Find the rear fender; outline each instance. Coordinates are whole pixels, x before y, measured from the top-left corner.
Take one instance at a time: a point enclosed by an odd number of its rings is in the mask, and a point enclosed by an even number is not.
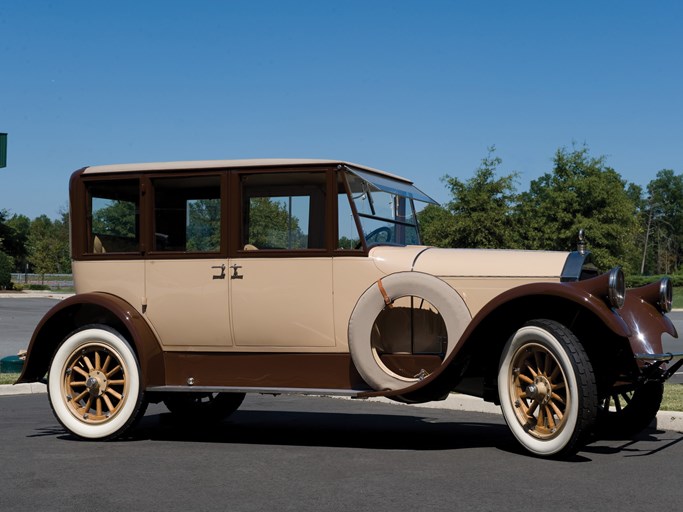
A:
[[[150,327],[136,309],[119,297],[107,293],[96,292],[76,295],[63,300],[48,311],[36,327],[28,348],[26,361],[17,383],[35,382],[41,380],[47,372],[54,353],[65,338],[76,329],[91,324],[103,324],[114,328],[131,343],[139,361],[142,380],[145,386],[164,385],[165,373],[163,355],[160,345]]]

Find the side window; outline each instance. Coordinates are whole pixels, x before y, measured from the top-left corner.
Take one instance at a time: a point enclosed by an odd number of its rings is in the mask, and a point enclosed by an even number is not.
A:
[[[86,185],[89,209],[88,215],[87,252],[94,254],[140,252],[140,207],[139,180],[134,180],[106,180],[99,182],[91,182]]]
[[[200,176],[196,177],[168,178],[153,179],[154,201],[154,234],[153,251],[193,253],[218,253],[221,248],[221,188],[219,176]]]
[[[325,208],[326,174],[321,172],[315,173],[293,173],[254,174],[241,176],[242,220],[241,248],[245,250],[301,250],[325,248]]]

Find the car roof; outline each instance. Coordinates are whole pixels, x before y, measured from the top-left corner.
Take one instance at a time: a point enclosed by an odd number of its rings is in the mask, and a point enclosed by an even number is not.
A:
[[[188,161],[160,162],[118,164],[90,166],[83,169],[83,174],[97,174],[127,172],[194,170],[249,168],[296,167],[305,166],[318,166],[323,165],[328,166],[345,165],[412,184],[411,180],[383,171],[369,167],[340,160],[312,159],[241,159],[237,160],[210,160]]]

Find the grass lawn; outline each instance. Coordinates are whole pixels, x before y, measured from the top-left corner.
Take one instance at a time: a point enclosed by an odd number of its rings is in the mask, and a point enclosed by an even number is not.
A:
[[[673,290],[673,308],[678,309],[683,309],[683,287],[674,287]]]

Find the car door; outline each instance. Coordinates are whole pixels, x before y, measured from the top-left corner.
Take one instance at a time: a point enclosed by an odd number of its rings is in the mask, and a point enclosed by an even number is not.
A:
[[[235,346],[257,351],[271,349],[314,351],[335,345],[333,310],[333,283],[332,258],[326,248],[326,220],[328,216],[326,175],[324,171],[288,171],[282,172],[243,174],[239,176],[240,206],[238,216],[241,222],[237,256],[230,260],[229,275],[231,290],[232,323]]]
[[[229,307],[229,280],[227,276],[227,244],[225,240],[224,202],[226,186],[220,174],[199,175],[151,178],[150,182],[153,196],[154,222],[152,247],[145,262],[146,304],[144,308],[146,316],[156,331],[162,344],[178,350],[221,350],[233,345]]]

